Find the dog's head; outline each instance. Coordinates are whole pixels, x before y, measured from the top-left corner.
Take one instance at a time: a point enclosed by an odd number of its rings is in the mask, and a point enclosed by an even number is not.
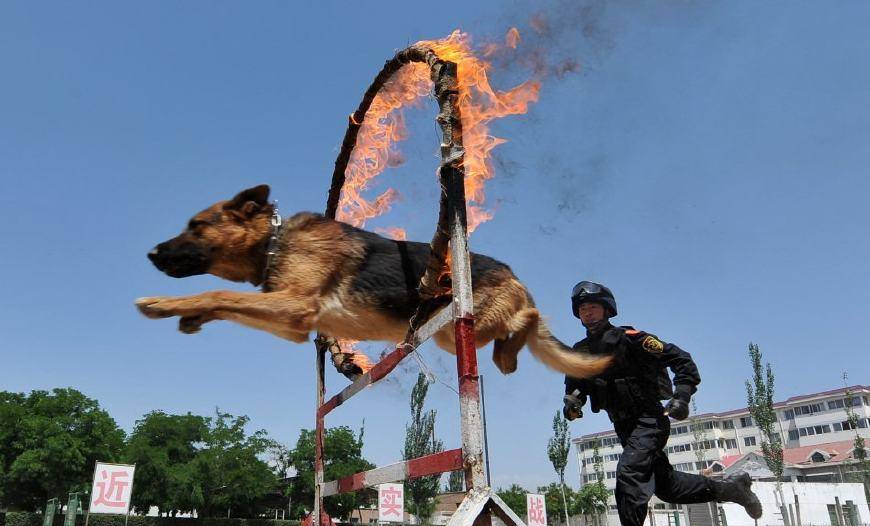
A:
[[[258,281],[264,253],[263,249],[270,233],[270,219],[273,207],[268,201],[270,189],[268,185],[260,185],[241,192],[228,201],[220,201],[193,216],[189,221],[185,230],[179,235],[158,245],[148,253],[148,257],[158,269],[172,277],[179,278],[208,273],[234,281]]]

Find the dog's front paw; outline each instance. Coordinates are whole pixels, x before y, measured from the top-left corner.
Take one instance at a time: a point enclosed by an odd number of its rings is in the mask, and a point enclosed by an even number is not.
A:
[[[145,297],[137,299],[135,303],[140,312],[147,317],[153,319],[157,319],[170,317],[174,315],[166,306],[166,298],[158,297]]]
[[[202,325],[210,321],[203,316],[184,316],[179,319],[179,331],[186,334],[194,334],[200,332]]]

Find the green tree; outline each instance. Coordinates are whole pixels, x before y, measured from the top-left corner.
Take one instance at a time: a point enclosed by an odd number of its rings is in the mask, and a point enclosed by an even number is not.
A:
[[[65,388],[48,391],[33,391],[28,395],[0,391],[0,496],[4,505],[14,509],[36,510],[50,498],[59,497],[65,499],[67,493],[74,491],[89,491],[95,461],[118,461],[123,448],[124,434],[107,412],[100,407],[98,402],[73,389]]]
[[[689,421],[689,428],[693,437],[691,444],[692,449],[696,458],[697,465],[704,465],[706,455],[704,447],[704,443],[707,439],[707,434],[704,428],[704,424],[698,416],[698,411],[695,396],[691,401],[691,412],[692,416]],[[719,517],[718,504],[714,501],[706,503],[713,522],[713,526],[719,526]]]
[[[560,514],[551,511],[561,509],[564,497],[573,503],[576,499],[576,494],[571,488],[559,483],[552,483],[547,486],[542,486],[537,488],[537,492],[544,495],[547,512],[547,520],[549,525],[554,526],[558,525],[561,521]]]
[[[527,514],[527,497],[528,491],[517,484],[513,484],[508,489],[499,489],[495,492],[505,503],[509,507],[523,520],[526,520]]]
[[[7,477],[13,463],[21,452],[20,446],[23,442],[22,429],[19,424],[25,420],[25,395],[3,391],[0,394],[0,509],[4,509],[11,504],[8,497],[6,488],[9,484]]]
[[[262,458],[275,446],[275,442],[268,438],[266,431],[258,430],[248,435],[244,430],[250,419],[246,416],[236,416],[216,410],[215,417],[206,419],[207,425],[205,432],[203,448],[197,453],[186,473],[190,477],[189,481],[183,481],[184,487],[191,483],[190,502],[202,517],[224,517],[228,515],[238,517],[255,517],[259,511],[258,505],[264,496],[276,490],[278,481],[275,473]]]
[[[777,419],[774,407],[774,382],[775,378],[769,362],[762,368],[762,353],[757,345],[749,343],[749,354],[753,371],[753,379],[745,382],[747,394],[747,403],[752,418],[761,432],[761,439],[762,451],[767,465],[778,481],[781,481],[784,466],[781,439],[776,429]]]
[[[447,486],[445,487],[445,491],[450,492],[460,492],[465,491],[465,487],[464,476],[463,472],[461,471],[454,471],[449,474]]]
[[[424,412],[423,408],[428,391],[429,382],[424,374],[420,373],[411,392],[410,403],[411,421],[406,427],[406,432],[404,448],[402,453],[404,461],[443,451],[443,442],[434,438],[434,429],[436,414],[434,410]],[[438,492],[440,476],[436,475],[406,481],[407,499],[409,511],[418,517],[423,523],[427,523],[434,510],[434,498]]]
[[[334,480],[374,468],[373,464],[363,458],[362,453],[364,432],[362,428],[357,436],[348,426],[325,429],[324,438],[324,480]],[[312,510],[314,499],[314,430],[302,429],[294,449],[290,453],[289,458],[297,473],[290,485],[291,518],[301,519]],[[374,490],[340,494],[324,499],[325,510],[331,517],[344,519],[349,517],[351,512],[360,505],[364,505],[374,501]]]
[[[689,420],[689,428],[693,436],[692,447],[698,465],[703,465],[706,456],[704,447],[704,443],[707,438],[707,434],[703,426],[703,423],[698,416],[697,406],[694,397],[691,402],[692,416]]]
[[[784,465],[782,446],[782,441],[776,429],[777,419],[774,407],[774,384],[775,378],[769,362],[762,368],[762,354],[757,344],[749,343],[749,353],[753,374],[752,379],[745,382],[747,394],[747,403],[751,417],[761,432],[761,444],[763,456],[768,467],[776,479],[776,490],[779,495],[779,502],[784,503],[781,484]],[[788,512],[783,504],[781,510],[785,526],[789,526]]]
[[[567,498],[565,494],[565,488],[564,475],[570,450],[570,437],[567,420],[562,416],[560,411],[556,411],[553,422],[553,426],[554,436],[549,439],[547,450],[549,458],[559,478],[559,482],[562,489],[562,507],[564,515],[565,524],[569,525],[568,509]]]
[[[601,515],[607,511],[607,505],[609,494],[604,484],[599,482],[584,485],[575,495],[572,508],[572,513],[586,517],[593,516],[593,523],[598,524]]]
[[[609,493],[604,482],[603,459],[600,453],[600,441],[596,438],[593,442],[593,466],[596,482],[589,484],[584,484],[582,488],[576,493],[571,508],[573,514],[579,514],[587,517],[592,516],[596,525],[600,522],[601,515],[606,512],[609,498]]]
[[[136,490],[132,496],[132,504],[138,513],[145,513],[153,506],[157,507],[159,512],[174,515],[178,512],[192,512],[201,501],[194,476],[195,472],[193,463],[208,432],[208,420],[204,417],[190,414],[182,415],[170,415],[160,411],[153,411],[137,421],[128,441],[125,456],[127,462],[136,464]]]

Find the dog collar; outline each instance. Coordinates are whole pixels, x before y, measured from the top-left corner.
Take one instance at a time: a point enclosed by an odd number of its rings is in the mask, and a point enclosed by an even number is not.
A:
[[[273,212],[270,221],[272,226],[272,230],[269,242],[267,247],[266,262],[262,277],[262,288],[266,292],[268,279],[276,256],[278,252],[278,243],[283,224],[283,220],[278,211],[278,201],[273,202]]]

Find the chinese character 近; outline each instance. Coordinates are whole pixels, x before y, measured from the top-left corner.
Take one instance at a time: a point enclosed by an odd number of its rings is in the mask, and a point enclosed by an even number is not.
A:
[[[123,494],[125,490],[129,485],[129,481],[123,479],[129,478],[129,472],[123,471],[109,473],[104,469],[100,474],[102,481],[97,482],[96,485],[99,489],[99,493],[93,505],[102,505],[110,507],[126,508],[126,503],[123,499]]]

